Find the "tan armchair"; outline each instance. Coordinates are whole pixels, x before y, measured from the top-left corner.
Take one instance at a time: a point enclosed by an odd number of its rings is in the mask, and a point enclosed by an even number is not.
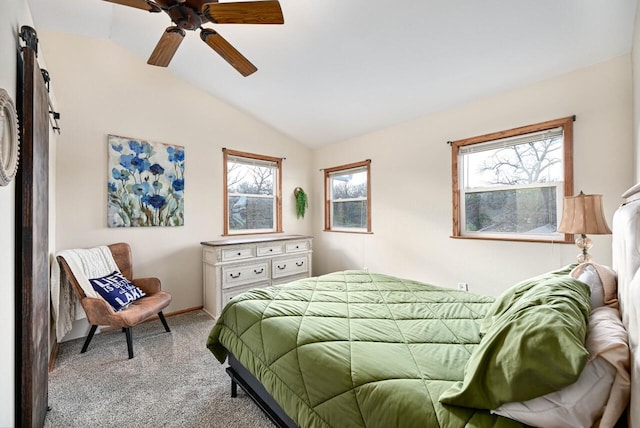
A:
[[[161,285],[158,278],[143,278],[133,279],[131,250],[129,245],[125,243],[117,243],[108,246],[119,269],[124,276],[142,290],[147,295],[133,302],[126,308],[116,312],[111,305],[102,299],[98,298],[87,297],[64,258],[59,256],[57,259],[64,273],[68,279],[87,316],[91,328],[83,346],[81,353],[86,351],[98,326],[102,325],[121,328],[126,334],[129,359],[133,358],[133,351],[131,327],[143,322],[157,314],[166,331],[171,332],[162,312],[162,310],[170,304],[172,298],[170,294],[161,290]]]

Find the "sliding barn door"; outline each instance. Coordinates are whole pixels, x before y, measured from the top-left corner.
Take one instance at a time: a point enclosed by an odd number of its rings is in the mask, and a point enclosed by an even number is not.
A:
[[[48,390],[48,370],[49,295],[48,288],[49,266],[48,231],[49,141],[49,102],[47,89],[36,58],[37,44],[35,49],[28,46],[22,49],[21,125],[21,143],[19,172],[16,181],[16,312],[17,316],[16,373],[16,427],[42,427],[47,410]]]

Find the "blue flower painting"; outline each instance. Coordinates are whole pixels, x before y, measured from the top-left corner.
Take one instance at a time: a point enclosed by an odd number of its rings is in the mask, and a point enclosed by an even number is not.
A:
[[[184,223],[184,170],[185,166],[184,147],[151,142],[123,137],[108,135],[109,164],[108,169],[108,227],[182,226]]]

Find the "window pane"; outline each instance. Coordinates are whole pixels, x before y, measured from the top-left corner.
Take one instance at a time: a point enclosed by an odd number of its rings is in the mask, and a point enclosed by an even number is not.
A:
[[[273,213],[274,215],[274,200],[270,198],[250,197],[240,196],[229,196],[229,229],[234,231],[246,229],[272,229],[274,222]]]
[[[268,167],[242,164],[229,161],[227,172],[227,184],[229,193],[253,195],[274,195],[274,169]]]
[[[574,116],[561,118],[477,136],[451,142],[453,172],[452,176],[454,203],[453,220],[453,237],[459,237],[550,242],[566,242],[566,235],[557,231],[561,213],[563,197],[573,190],[573,128]]]
[[[526,234],[548,234],[555,233],[557,229],[557,212],[556,187],[540,187],[478,192],[465,194],[465,227],[467,232],[506,232]]]
[[[367,229],[367,204],[366,200],[357,200],[359,201],[339,202],[332,202],[333,211],[332,215],[333,223],[332,227],[339,228],[354,228]]]
[[[370,159],[363,161],[325,169],[324,177],[325,181],[325,220],[324,225],[326,231],[337,230],[342,232],[371,233],[371,202],[369,196]]]
[[[466,189],[473,188],[563,181],[563,140],[561,136],[550,139],[467,154],[464,157],[464,183]]]
[[[362,171],[354,172],[349,174],[335,175],[331,177],[332,196],[332,200],[360,198],[367,198],[367,176],[366,169]]]

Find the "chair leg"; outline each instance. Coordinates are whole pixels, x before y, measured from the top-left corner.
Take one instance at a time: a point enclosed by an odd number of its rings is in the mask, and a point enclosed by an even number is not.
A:
[[[159,317],[167,333],[171,331],[161,310],[158,314]]]
[[[126,327],[128,328],[125,328],[126,337],[128,350],[128,358],[131,359],[133,358],[133,349],[132,338],[131,327]]]
[[[98,326],[99,325],[92,325],[89,333],[82,348],[81,353],[85,353],[93,337]]]

